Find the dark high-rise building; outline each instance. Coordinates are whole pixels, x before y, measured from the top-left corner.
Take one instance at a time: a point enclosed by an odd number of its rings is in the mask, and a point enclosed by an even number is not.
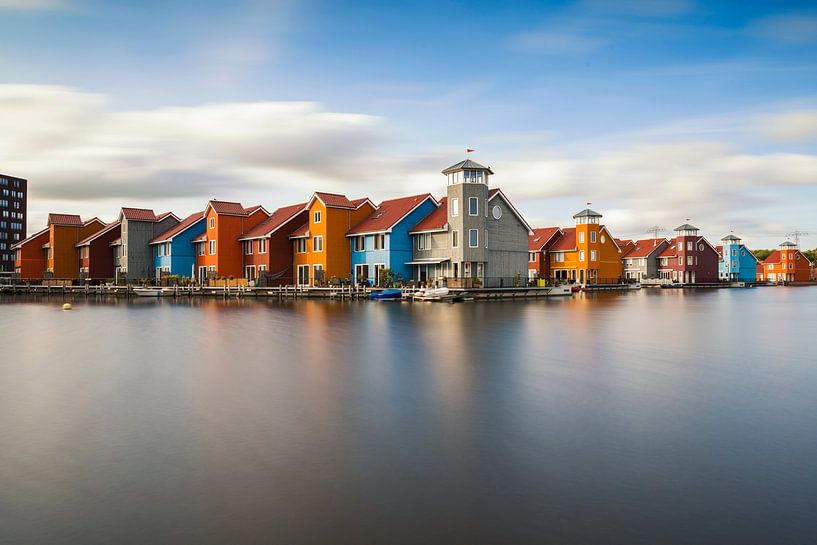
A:
[[[10,249],[13,245],[26,238],[27,202],[27,180],[11,176],[0,174],[0,272],[13,272],[15,268],[15,261],[14,252]]]

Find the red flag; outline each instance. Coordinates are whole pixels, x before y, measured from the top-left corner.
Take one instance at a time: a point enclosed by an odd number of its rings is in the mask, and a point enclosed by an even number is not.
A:
[[[466,148],[466,152],[469,153],[476,151],[474,149]]]

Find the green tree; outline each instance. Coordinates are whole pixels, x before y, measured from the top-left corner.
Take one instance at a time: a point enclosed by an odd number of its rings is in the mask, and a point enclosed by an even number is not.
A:
[[[817,265],[817,248],[810,250],[806,250],[802,252],[811,263]]]
[[[772,250],[764,249],[760,250],[754,250],[753,253],[758,260],[761,261],[765,260],[772,252]]]

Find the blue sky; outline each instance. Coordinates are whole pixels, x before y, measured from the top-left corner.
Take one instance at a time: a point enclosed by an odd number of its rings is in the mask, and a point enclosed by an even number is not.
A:
[[[755,247],[775,246],[795,227],[813,232],[803,245],[817,246],[817,155],[817,10],[812,2],[695,2],[690,0],[537,2],[361,2],[273,1],[196,2],[105,2],[90,0],[0,0],[0,154],[0,170],[31,179],[31,232],[48,211],[76,211],[112,220],[120,205],[142,205],[188,213],[212,196],[275,207],[300,200],[316,189],[368,195],[377,200],[413,192],[445,190],[439,170],[460,159],[466,146],[478,149],[474,158],[495,168],[497,181],[534,225],[569,225],[573,213],[591,200],[618,236],[643,237],[653,223],[672,228],[689,216],[714,241],[733,229]]]

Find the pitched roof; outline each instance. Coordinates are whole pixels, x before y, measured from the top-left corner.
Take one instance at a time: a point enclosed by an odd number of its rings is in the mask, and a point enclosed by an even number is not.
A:
[[[438,207],[430,213],[413,227],[409,231],[410,233],[428,231],[436,231],[445,230],[447,225],[447,197],[443,197],[439,201]]]
[[[461,170],[481,170],[489,172],[490,174],[494,174],[490,168],[491,167],[486,167],[470,159],[466,159],[447,168],[442,171],[443,174],[449,174],[449,173]]]
[[[348,235],[367,233],[384,232],[389,230],[424,202],[430,198],[436,205],[436,202],[429,193],[382,201],[378,207],[365,219],[355,227],[348,231]]]
[[[576,251],[576,230],[574,226],[573,228],[566,228],[562,229],[562,234],[552,245],[549,250],[554,252],[565,251]]]
[[[544,228],[539,228],[533,229],[533,234],[529,236],[529,251],[541,251],[554,237],[560,231],[560,227],[548,227]]]
[[[294,218],[301,212],[305,210],[306,202],[278,208],[265,220],[238,238],[242,240],[267,237]]]
[[[692,230],[696,231],[700,230],[698,228],[687,223],[684,224],[675,228],[674,231],[679,231]]]
[[[121,210],[122,215],[127,219],[133,221],[150,221],[154,222],[157,221],[157,217],[153,210],[149,209],[135,208],[123,207]]]
[[[352,209],[356,208],[356,205],[344,195],[324,192],[315,192],[308,203],[309,207],[315,198],[320,199],[323,204],[328,207],[339,208],[345,208]]]
[[[652,238],[648,239],[644,239],[636,241],[634,247],[628,252],[621,257],[625,258],[639,258],[648,257],[660,247],[662,243],[667,242],[667,239],[655,239]]]
[[[88,245],[94,240],[103,235],[111,231],[120,226],[120,221],[114,221],[109,224],[102,229],[91,235],[82,240],[74,246],[77,247]]]
[[[532,228],[507,197],[501,190],[500,188],[494,188],[489,190],[488,194],[489,194],[488,200],[489,202],[493,199],[498,195],[502,197],[502,198],[520,222],[525,226],[529,233],[529,236],[532,232]]]
[[[624,239],[614,238],[614,240],[618,246],[623,247],[621,246],[625,246],[629,244],[634,244],[634,241],[631,239]]]
[[[121,239],[122,238],[117,238],[109,243],[110,246],[117,246],[122,244]]]
[[[367,202],[369,202],[373,208],[375,207],[374,203],[367,197],[364,197],[360,198],[351,200],[351,203],[355,206],[353,207],[358,208]]]
[[[670,241],[668,245],[659,253],[657,257],[677,257],[677,249],[675,241]]]
[[[599,218],[603,215],[588,208],[573,215],[574,219],[585,217],[595,217]]]
[[[172,240],[173,237],[183,232],[194,225],[205,217],[203,211],[199,211],[191,214],[179,223],[178,224],[162,233],[149,242],[152,244]]]
[[[290,234],[288,238],[303,238],[308,236],[309,232],[309,222],[307,221],[302,225],[293,230]]]
[[[211,200],[208,203],[208,208],[212,207],[217,214],[230,215],[245,216],[249,215],[247,211],[240,203],[227,201]]]
[[[14,249],[22,247],[22,246],[31,242],[37,238],[42,236],[50,232],[50,228],[46,226],[46,228],[12,245],[9,249]]]
[[[722,238],[721,241],[740,241],[741,239],[733,234],[730,233],[730,234]]]
[[[781,256],[780,258],[781,252],[778,250],[774,250],[763,261],[763,263],[768,264],[781,263]]]
[[[83,225],[83,223],[79,215],[71,214],[62,214],[50,213],[48,216],[48,225],[73,226],[79,227]]]
[[[786,241],[785,241],[779,245],[780,247],[789,248],[796,248],[797,246],[798,245],[788,240]]]
[[[191,239],[191,242],[201,242],[206,241],[207,237],[206,236],[206,230],[198,235]]]

